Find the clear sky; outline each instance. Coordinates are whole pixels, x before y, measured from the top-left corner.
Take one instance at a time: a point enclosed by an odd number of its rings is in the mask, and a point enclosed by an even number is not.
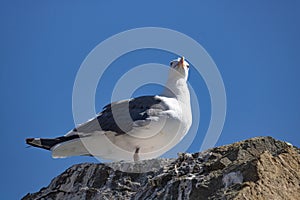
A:
[[[300,147],[300,92],[299,88],[300,60],[300,24],[299,1],[225,1],[147,1],[60,1],[31,1],[2,0],[0,4],[0,21],[1,25],[0,38],[1,49],[0,58],[1,122],[0,130],[1,138],[1,180],[0,193],[1,199],[19,199],[28,192],[34,192],[50,183],[51,179],[58,175],[73,164],[84,162],[97,162],[94,158],[78,157],[63,159],[52,159],[49,152],[33,148],[27,148],[23,140],[27,137],[53,137],[62,135],[74,127],[72,111],[72,92],[76,73],[86,56],[97,44],[115,34],[129,29],[149,26],[169,28],[184,33],[202,45],[217,64],[225,85],[227,98],[227,115],[224,128],[217,145],[222,145],[257,136],[272,136],[278,139],[287,141]],[[121,57],[113,63],[99,83],[96,98],[96,110],[98,111],[110,101],[112,89],[118,77],[138,64],[153,62],[165,64],[178,56],[171,53],[154,50],[132,52]],[[189,80],[200,98],[201,120],[198,136],[188,151],[193,152],[199,149],[210,119],[210,98],[205,84],[192,66]],[[134,95],[155,94],[159,88],[151,84],[138,89]]]

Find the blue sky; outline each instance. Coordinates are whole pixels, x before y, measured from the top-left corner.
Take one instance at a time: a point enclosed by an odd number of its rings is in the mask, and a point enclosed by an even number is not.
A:
[[[2,0],[0,7],[0,21],[1,25],[0,40],[1,47],[0,51],[1,127],[0,125],[2,159],[1,164],[1,182],[0,193],[2,199],[19,199],[28,192],[34,192],[50,183],[51,179],[58,175],[73,164],[84,162],[98,162],[94,159],[82,157],[63,159],[52,159],[49,152],[32,148],[25,148],[24,138],[33,136],[52,137],[63,135],[74,126],[72,111],[72,92],[76,73],[87,54],[100,42],[115,34],[129,29],[149,26],[169,28],[184,33],[202,45],[217,64],[225,85],[227,98],[227,115],[224,128],[217,145],[224,145],[251,137],[267,135],[290,142],[300,147],[300,94],[299,85],[300,17],[298,1],[232,1],[228,2],[216,1],[152,1],[148,2],[134,1],[127,2],[107,1],[26,1]],[[98,111],[110,101],[110,93],[118,77],[136,65],[152,62],[167,64],[177,56],[171,53],[155,50],[145,50],[130,53],[121,57],[113,63],[99,83],[96,96],[96,110]],[[192,67],[189,80],[196,91],[201,103],[201,122],[196,139],[188,151],[193,152],[198,150],[209,123],[210,115],[210,99],[205,83]],[[160,87],[153,85],[147,85],[138,89],[134,95],[155,94]]]

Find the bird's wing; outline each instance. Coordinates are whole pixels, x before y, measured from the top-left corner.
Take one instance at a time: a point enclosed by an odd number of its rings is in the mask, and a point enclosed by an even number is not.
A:
[[[103,109],[103,111],[98,114],[98,116],[92,119],[87,122],[82,124],[70,131],[67,135],[79,134],[81,136],[89,135],[99,131],[112,132],[117,135],[124,134],[130,131],[135,127],[142,127],[147,125],[153,120],[157,120],[162,112],[167,110],[168,106],[157,96],[141,96],[141,97],[125,100],[119,101],[106,105]]]

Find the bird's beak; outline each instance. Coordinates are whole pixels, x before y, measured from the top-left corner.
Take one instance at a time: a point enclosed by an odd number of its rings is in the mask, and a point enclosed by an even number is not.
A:
[[[179,65],[182,67],[184,67],[184,64],[185,58],[182,56],[179,61]]]

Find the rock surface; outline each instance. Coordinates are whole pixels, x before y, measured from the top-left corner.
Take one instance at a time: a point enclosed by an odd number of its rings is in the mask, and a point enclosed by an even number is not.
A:
[[[177,159],[157,159],[142,161],[138,163],[125,163],[123,162],[111,163],[107,165],[86,163],[74,165],[57,177],[52,180],[49,186],[42,188],[38,193],[27,194],[23,200],[36,199],[139,199],[247,199],[252,200],[261,199],[299,199],[300,195],[300,150],[285,142],[279,141],[269,137],[258,137],[228,145],[214,148],[203,152],[191,154],[185,153],[180,153]]]

